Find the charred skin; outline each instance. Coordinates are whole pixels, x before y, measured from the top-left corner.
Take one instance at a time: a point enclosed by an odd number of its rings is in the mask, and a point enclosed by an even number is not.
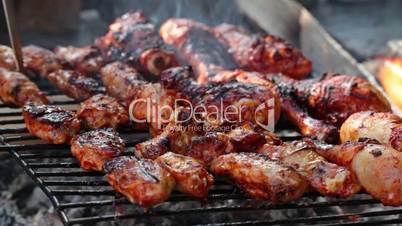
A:
[[[99,72],[100,69],[103,65],[105,63],[103,59],[99,50],[94,46],[87,46],[81,47],[67,46],[65,47],[59,46],[54,49],[54,52],[62,64],[87,76],[92,76]]]
[[[358,192],[361,188],[354,174],[350,170],[345,167],[334,164],[329,162],[315,152],[315,145],[308,141],[294,141],[277,146],[275,145],[266,144],[256,151],[256,152],[266,155],[271,159],[280,161],[283,164],[292,168],[306,178],[312,188],[321,194],[326,196],[345,197],[349,197]]]
[[[359,139],[366,138],[374,139],[378,141],[383,144],[388,144],[392,146],[395,150],[402,152],[402,119],[396,115],[392,113],[377,112],[369,111],[364,112],[360,112],[352,114],[342,125],[340,131],[341,142],[354,141],[358,141]]]
[[[160,74],[164,70],[170,67],[178,65],[173,51],[167,48],[155,29],[154,25],[148,20],[142,12],[138,11],[132,13],[128,13],[115,20],[109,27],[108,33],[95,41],[95,45],[100,49],[105,59],[110,62],[113,61],[122,61],[133,65],[136,69],[145,74],[152,75],[151,79]]]
[[[265,156],[254,153],[232,153],[230,154],[222,155],[213,161],[210,170],[216,175],[220,175],[228,177],[252,197],[256,199],[268,200],[274,203],[286,203],[297,199],[302,196],[306,189],[307,183],[297,172],[290,168],[283,166],[276,162],[269,159]]]
[[[198,83],[202,84],[206,83],[219,72],[223,70],[230,70],[236,67],[234,62],[229,53],[227,53],[225,46],[217,40],[210,28],[203,24],[189,19],[178,18],[174,18],[166,21],[160,28],[160,34],[165,42],[172,45],[177,49],[182,60],[189,63],[193,68],[195,72],[195,79]]]
[[[14,54],[13,50],[9,47],[4,45],[0,45],[0,67],[9,70],[13,71],[16,70],[16,63]]]
[[[111,128],[102,129],[92,130],[76,135],[71,141],[71,152],[76,158],[80,164],[81,168],[86,170],[103,171],[103,167],[106,162],[116,157],[121,155],[124,151],[124,141],[118,136],[120,135]]]
[[[260,34],[251,34],[247,31],[239,27],[229,24],[221,24],[213,29],[214,33],[223,43],[229,47],[228,51],[233,57],[239,67],[245,70],[252,71],[256,71],[262,73],[281,73],[295,79],[302,79],[311,73],[312,69],[312,63],[302,54],[300,50],[278,37],[272,35]]]
[[[68,70],[57,70],[47,75],[47,79],[61,91],[68,96],[73,98],[78,101],[86,100],[92,96],[101,93],[105,93],[105,89],[98,81],[93,78],[85,76],[76,71]]]
[[[295,85],[300,100],[305,100],[313,117],[326,121],[326,122],[339,127],[351,114],[362,111],[390,112],[391,110],[390,105],[380,91],[378,90],[365,79],[355,76],[336,74],[324,74],[320,81],[306,80]]]
[[[226,83],[220,83],[200,85],[194,82],[191,78],[192,72],[189,67],[180,67],[176,68],[172,68],[163,72],[161,76],[161,83],[164,88],[173,90],[179,94],[179,96],[192,102],[193,105],[205,106],[207,115],[215,115],[215,117],[210,117],[206,120],[213,126],[217,127],[227,123],[240,125],[245,122],[252,122],[259,125],[267,125],[270,123],[275,123],[279,119],[280,111],[280,103],[278,98],[274,92],[268,87],[249,83],[243,83],[235,81],[230,81]],[[223,112],[212,113],[217,108],[228,109],[230,105],[233,111],[231,115]],[[271,100],[274,103],[267,102]]]
[[[7,69],[0,68],[0,97],[1,101],[8,105],[20,107],[24,106],[25,103],[29,101],[38,104],[46,104],[49,102],[47,98],[39,89],[36,84],[30,81],[28,77],[23,74],[18,72],[14,72],[6,70]]]
[[[207,197],[209,188],[213,185],[214,180],[212,175],[208,173],[208,172],[202,164],[193,158],[169,152],[157,158],[156,161],[166,170],[173,176],[176,182],[176,186],[179,191],[190,195],[197,198],[204,199]]]
[[[38,75],[43,78],[46,78],[48,74],[63,68],[57,57],[54,53],[49,50],[43,48],[38,46],[33,45],[29,45],[22,48],[23,55],[24,67],[30,74],[37,76]]]
[[[69,143],[72,137],[79,132],[80,128],[80,121],[76,117],[75,113],[61,108],[61,107],[49,105],[38,105],[28,102],[24,107],[22,113],[27,128],[30,133],[35,136],[41,139],[51,143],[56,144]]]
[[[378,141],[368,141],[366,142],[348,142],[341,145],[320,145],[318,149],[317,148],[318,153],[330,161],[346,166],[353,172],[354,172],[359,182],[364,189],[366,191],[375,198],[381,201],[384,205],[397,206],[402,205],[402,153],[394,149],[388,145],[383,145],[376,143]]]
[[[129,122],[128,114],[124,107],[119,104],[115,98],[101,94],[98,94],[86,100],[80,104],[80,108],[77,113],[78,118],[82,121],[84,127],[89,128],[95,129],[108,127],[116,129],[118,126],[126,124]]]
[[[138,160],[132,157],[122,156],[113,159],[106,163],[104,168],[107,173],[107,179],[111,186],[118,192],[123,194],[132,202],[140,205],[146,208],[148,208],[153,205],[163,202],[168,199],[175,185],[175,181],[171,174],[154,161],[147,159]]]

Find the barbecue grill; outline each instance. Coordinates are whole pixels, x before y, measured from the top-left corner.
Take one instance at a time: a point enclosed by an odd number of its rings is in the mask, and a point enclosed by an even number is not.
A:
[[[102,173],[85,171],[80,168],[78,163],[71,154],[69,146],[47,144],[30,135],[26,129],[21,114],[21,110],[0,104],[0,133],[1,151],[8,151],[27,173],[43,191],[51,201],[64,224],[69,225],[85,224],[89,225],[102,222],[130,222],[150,224],[159,224],[166,223],[200,225],[266,225],[281,224],[364,225],[395,224],[402,223],[402,207],[385,207],[378,201],[363,193],[355,195],[351,198],[344,199],[323,197],[314,193],[308,193],[302,198],[296,202],[285,204],[272,204],[268,202],[252,200],[223,179],[217,178],[215,184],[209,192],[207,201],[200,201],[180,193],[174,192],[169,200],[146,211],[141,207],[131,203],[125,198],[118,194],[109,186]],[[291,27],[286,24],[277,24],[277,33],[291,40],[295,38],[293,30],[299,30],[300,34],[297,38],[309,58],[318,65],[318,72],[322,69],[330,69],[342,65],[340,70],[367,75],[345,51],[314,21],[308,13],[300,11],[300,6],[290,1],[275,3],[280,1],[269,1],[271,5],[275,5],[283,8],[293,24],[297,23],[297,28]],[[55,105],[60,105],[69,109],[76,109],[77,103],[64,95],[46,81],[37,80],[38,87],[47,94]],[[146,131],[136,130],[127,126],[118,130],[126,142],[128,150],[125,154],[130,155],[130,150],[136,143],[146,140],[149,136]],[[258,23],[267,18],[259,13],[257,7],[263,1],[256,1],[252,4],[239,3],[246,12],[253,10],[253,19]],[[289,140],[300,138],[293,133],[278,131],[282,139]],[[313,45],[317,40],[328,50],[326,57],[322,58],[320,48]],[[273,6],[271,10],[267,9],[266,14],[276,17]]]

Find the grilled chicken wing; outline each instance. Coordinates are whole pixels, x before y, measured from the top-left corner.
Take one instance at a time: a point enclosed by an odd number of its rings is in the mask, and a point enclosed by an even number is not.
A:
[[[29,45],[22,48],[23,53],[24,68],[31,74],[36,76],[38,75],[45,78],[49,73],[53,72],[62,68],[62,66],[59,61],[56,55],[52,52],[48,50],[38,46],[33,45]]]
[[[98,94],[86,100],[80,104],[80,108],[77,113],[78,118],[80,119],[85,127],[95,129],[106,127],[110,127],[116,129],[120,125],[127,124],[129,120],[127,111],[119,104],[115,98],[102,94]]]
[[[81,73],[81,74],[91,76],[99,72],[100,68],[103,66],[104,62],[100,52],[96,47],[92,46],[77,47],[71,46],[61,47],[63,46],[59,46],[54,49],[54,52],[59,59],[62,64],[67,66]]]
[[[272,35],[260,34],[251,34],[247,31],[239,27],[229,24],[222,24],[212,29],[216,35],[223,43],[229,47],[228,51],[233,57],[239,67],[245,70],[254,71],[262,73],[282,73],[296,79],[302,79],[312,72],[312,63],[308,59],[304,57],[300,50],[278,37]]]
[[[266,144],[256,151],[256,152],[266,155],[271,159],[280,161],[283,164],[292,168],[306,178],[312,188],[321,194],[326,196],[349,197],[360,190],[360,186],[354,174],[345,167],[336,165],[325,160],[325,159],[315,152],[315,145],[307,141],[295,141],[276,146],[277,145]]]
[[[378,140],[381,144],[389,144],[395,149],[402,152],[402,119],[396,115],[392,113],[375,112],[371,111],[367,111],[365,112],[360,112],[352,114],[342,125],[340,131],[340,135],[342,143],[349,141],[357,141],[362,138],[369,138]]]
[[[192,102],[194,108],[201,107],[196,110],[198,114],[207,115],[206,119],[210,125],[217,127],[224,124],[235,124],[240,125],[245,122],[251,122],[257,125],[265,128],[275,124],[279,117],[280,113],[280,103],[278,97],[270,88],[250,83],[242,83],[234,81],[226,83],[221,83],[201,85],[192,80],[192,71],[190,67],[176,67],[164,71],[161,75],[161,83],[164,88],[169,90],[173,90],[179,94],[179,96]],[[223,111],[218,111],[215,109],[226,109]]]
[[[24,74],[17,72],[13,72],[3,68],[0,68],[0,99],[6,104],[21,107],[27,102],[30,101],[37,104],[46,104],[49,102],[47,98],[39,89],[36,85],[27,78]]]
[[[115,20],[109,27],[108,33],[104,36],[96,40],[95,44],[102,52],[105,57],[108,61],[123,61],[132,65],[141,72],[154,76],[158,76],[164,69],[177,65],[174,52],[166,47],[154,27],[145,16],[142,12],[138,11],[132,13],[128,13]]]
[[[87,99],[96,94],[103,93],[105,92],[105,88],[96,80],[90,77],[87,77],[76,71],[68,70],[64,70],[60,69],[62,70],[57,70],[47,75],[46,78],[54,85],[65,94],[70,97],[74,98],[76,100],[81,101]]]
[[[112,159],[105,164],[104,168],[107,173],[107,180],[115,190],[123,194],[132,202],[147,208],[151,206],[162,202],[168,199],[175,185],[175,181],[171,174],[154,161],[147,159],[138,160],[132,157],[123,156]]]
[[[364,189],[366,191],[375,198],[379,200],[385,205],[398,206],[402,205],[402,153],[394,149],[388,145],[382,145],[371,141],[366,142],[350,142],[340,145],[319,145],[317,151],[321,155],[330,161],[346,166],[353,172],[354,172],[359,182]]]
[[[0,67],[3,68],[13,71],[14,70],[16,70],[16,66],[14,53],[12,49],[9,47],[4,45],[0,45]]]
[[[198,198],[206,198],[209,189],[212,185],[214,181],[213,176],[209,174],[202,164],[193,158],[169,152],[157,158],[156,161],[173,176],[176,182],[176,186],[178,190],[182,192]]]
[[[81,167],[86,170],[102,171],[105,163],[109,160],[121,155],[124,151],[124,142],[119,136],[119,134],[109,127],[105,129],[100,129],[92,130],[79,134],[72,138],[71,143],[71,152],[76,158],[79,162]]]
[[[22,112],[25,122],[27,128],[30,133],[35,136],[43,140],[56,144],[69,143],[71,139],[80,129],[80,121],[76,117],[75,113],[61,108],[61,107],[49,105],[38,105],[28,102],[24,107]]]
[[[295,171],[293,169],[281,165],[277,162],[271,160],[265,156],[254,153],[231,153],[229,154],[223,155],[214,160],[211,165],[211,171],[215,174],[229,177],[236,184],[247,192],[252,198],[267,200],[277,203],[285,203],[299,198],[305,191],[308,183]]]
[[[205,25],[190,19],[178,18],[174,18],[166,21],[160,28],[160,34],[165,42],[176,47],[183,61],[187,62],[194,68],[196,77],[195,78],[199,84],[206,83],[219,72],[223,70],[230,70],[236,68],[235,63],[223,44],[218,41],[209,27]]]

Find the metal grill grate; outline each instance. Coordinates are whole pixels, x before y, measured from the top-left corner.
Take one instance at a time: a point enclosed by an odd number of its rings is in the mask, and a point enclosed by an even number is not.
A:
[[[88,224],[111,221],[120,222],[128,221],[137,223],[142,222],[152,224],[168,223],[175,224],[210,225],[260,225],[283,224],[323,224],[328,225],[393,224],[402,223],[402,208],[385,207],[376,200],[365,194],[358,194],[349,199],[326,198],[312,193],[307,194],[297,202],[279,205],[250,199],[224,180],[217,178],[216,184],[212,188],[205,204],[174,191],[169,201],[156,206],[146,213],[142,208],[130,203],[127,199],[115,193],[106,181],[102,173],[82,171],[71,154],[68,146],[47,144],[28,134],[23,123],[20,109],[9,108],[0,103],[0,135],[2,143],[0,150],[9,152],[50,199],[65,225]],[[64,96],[45,82],[36,82],[56,104],[72,109],[76,107],[75,102]],[[148,138],[148,134],[143,131],[136,131],[127,127],[119,131],[126,141],[128,148],[128,155],[133,145]]]

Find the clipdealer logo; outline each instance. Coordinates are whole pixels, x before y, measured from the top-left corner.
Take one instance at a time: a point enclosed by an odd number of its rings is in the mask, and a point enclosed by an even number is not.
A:
[[[159,129],[173,120],[179,123],[184,123],[193,120],[198,123],[208,122],[206,124],[220,125],[229,124],[240,124],[243,122],[251,121],[265,130],[273,132],[275,125],[275,99],[271,98],[256,106],[250,106],[250,101],[240,101],[233,105],[224,105],[222,98],[219,102],[219,105],[210,105],[200,104],[194,105],[189,101],[185,99],[175,99],[173,104],[161,104],[160,99],[147,98],[142,99],[137,99],[131,102],[129,106],[129,112],[130,120],[136,123],[150,123],[154,125]],[[186,114],[186,117],[177,117],[177,109],[181,109],[183,108],[188,109],[189,114]]]

